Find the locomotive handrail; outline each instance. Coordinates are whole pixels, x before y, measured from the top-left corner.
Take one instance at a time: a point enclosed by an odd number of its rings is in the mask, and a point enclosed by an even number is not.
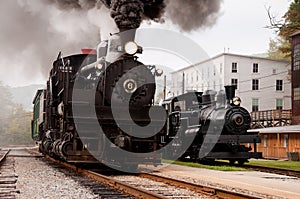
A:
[[[268,127],[277,126],[285,126],[290,124],[291,123],[292,115],[292,110],[290,109],[286,109],[288,110],[267,110],[261,111],[251,112],[252,126]]]
[[[265,110],[267,111],[263,111],[251,112],[252,121],[256,121],[267,120],[274,119],[272,120],[284,118],[290,119],[292,115],[291,110]]]

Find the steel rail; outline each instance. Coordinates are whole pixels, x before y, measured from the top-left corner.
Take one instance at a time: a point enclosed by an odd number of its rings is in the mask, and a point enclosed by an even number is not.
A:
[[[45,157],[50,161],[60,165],[92,179],[100,183],[121,191],[129,195],[133,196],[137,198],[150,199],[165,199],[166,197],[143,189],[137,188],[131,185],[129,185],[124,182],[119,181],[89,170],[79,168],[75,165],[74,165],[58,160],[46,155]],[[248,199],[252,198],[256,199],[261,198],[256,196],[235,192],[228,190],[223,189],[214,187],[195,184],[179,180],[160,176],[153,174],[145,173],[141,173],[136,176],[146,178],[156,181],[165,183],[171,185],[180,187],[194,191],[202,194],[219,198],[229,199],[233,198],[234,199]]]
[[[79,168],[74,165],[71,165],[65,162],[63,162],[59,160],[54,159],[48,156],[46,156],[47,159],[66,168],[70,169],[76,172],[92,179],[100,183],[121,191],[129,195],[133,196],[137,198],[146,199],[165,199],[167,198],[163,196],[152,192],[129,185],[125,183],[108,177],[97,173],[95,172]]]
[[[263,172],[277,174],[283,175],[291,177],[295,177],[300,178],[300,171],[296,170],[287,169],[283,168],[273,167],[258,165],[252,165],[248,164],[240,165],[233,164],[233,165],[229,163],[216,161],[213,163],[209,165],[218,166],[226,166],[237,167],[251,170]]]
[[[270,173],[283,175],[287,176],[300,178],[300,171],[288,169],[280,168],[269,167],[265,166],[255,165],[243,165],[242,168],[246,168],[252,170],[264,172]]]
[[[181,187],[183,188],[192,190],[199,193],[218,197],[219,198],[238,199],[257,199],[261,197],[257,197],[240,193],[230,191],[218,188],[207,186],[195,184],[179,180],[166,177],[159,176],[154,174],[144,173],[142,173],[137,176],[141,177],[146,178],[156,181],[162,182],[171,185]]]
[[[4,153],[0,159],[0,167],[2,164],[6,159],[8,154],[9,154],[10,150],[10,149]]]

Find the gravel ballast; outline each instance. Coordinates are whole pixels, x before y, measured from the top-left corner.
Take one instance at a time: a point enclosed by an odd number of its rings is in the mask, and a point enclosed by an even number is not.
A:
[[[77,182],[73,179],[57,169],[53,168],[43,161],[32,158],[23,158],[19,157],[15,159],[15,171],[18,176],[17,187],[20,191],[18,198],[22,199],[39,198],[63,198],[67,199],[72,198],[85,198],[89,199],[94,198],[100,198],[96,195],[94,195],[92,191],[84,187]]]

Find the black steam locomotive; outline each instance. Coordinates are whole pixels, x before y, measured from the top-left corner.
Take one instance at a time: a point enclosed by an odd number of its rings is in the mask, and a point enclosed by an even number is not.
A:
[[[100,43],[97,50],[86,51],[81,54],[64,57],[60,53],[51,70],[46,90],[38,90],[34,100],[34,117],[32,123],[32,136],[39,144],[40,151],[44,153],[69,162],[81,162],[85,163],[98,161],[118,167],[134,168],[140,163],[158,165],[161,161],[161,154],[155,152],[163,146],[161,140],[166,134],[165,118],[162,118],[160,109],[153,105],[156,87],[155,82],[155,76],[162,75],[162,71],[153,66],[146,66],[137,60],[136,53],[142,53],[142,48],[134,42],[135,32],[127,32],[113,35],[107,40]],[[149,112],[156,113],[149,116]]]
[[[237,161],[242,164],[251,158],[261,158],[262,154],[256,151],[256,144],[261,141],[257,133],[251,133],[247,132],[250,126],[251,118],[247,110],[240,106],[241,100],[235,96],[235,86],[225,86],[225,92],[221,91],[217,92],[209,90],[204,93],[200,92],[191,92],[165,100],[163,106],[169,111],[168,134],[168,141],[173,146],[164,152],[165,159],[178,159],[186,161],[211,161],[217,159],[229,160],[231,164]],[[254,148],[253,153],[251,147],[252,143]],[[190,141],[191,144],[185,145]]]

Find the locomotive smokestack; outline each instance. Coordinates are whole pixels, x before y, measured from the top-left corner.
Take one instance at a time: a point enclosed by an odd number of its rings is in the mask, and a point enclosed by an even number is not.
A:
[[[233,85],[229,85],[231,86],[225,86],[225,90],[227,102],[229,105],[232,101],[232,100],[235,96],[235,91],[236,87]]]

